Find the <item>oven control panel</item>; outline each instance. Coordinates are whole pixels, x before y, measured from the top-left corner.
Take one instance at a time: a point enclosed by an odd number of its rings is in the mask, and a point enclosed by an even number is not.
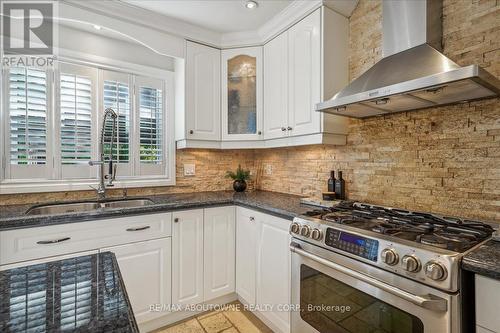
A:
[[[377,262],[379,243],[377,240],[360,236],[347,232],[331,228],[327,228],[326,232],[325,241],[326,245],[364,258],[372,261]]]

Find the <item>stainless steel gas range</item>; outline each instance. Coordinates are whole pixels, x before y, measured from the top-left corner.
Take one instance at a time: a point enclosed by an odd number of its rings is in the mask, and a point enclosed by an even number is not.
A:
[[[435,215],[344,201],[333,208],[313,210],[295,219],[290,226],[292,259],[292,304],[300,304],[301,311],[292,312],[291,325],[292,333],[388,332],[453,333],[462,332],[462,303],[460,262],[463,255],[490,237],[494,229],[485,223]]]

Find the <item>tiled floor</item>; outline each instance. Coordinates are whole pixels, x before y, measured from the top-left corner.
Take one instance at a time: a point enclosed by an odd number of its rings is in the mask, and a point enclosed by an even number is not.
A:
[[[249,311],[245,310],[242,304],[238,302],[229,303],[227,309],[217,311],[207,312],[173,325],[155,331],[155,333],[217,333],[221,332],[226,333],[272,333],[272,330],[268,328],[265,324]]]

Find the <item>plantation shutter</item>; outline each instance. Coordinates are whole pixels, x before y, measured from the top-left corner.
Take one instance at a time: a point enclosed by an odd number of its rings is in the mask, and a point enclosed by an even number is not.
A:
[[[55,290],[56,294],[56,299],[60,299],[60,304],[55,304],[60,307],[61,312],[60,319],[60,331],[71,331],[79,329],[84,329],[96,315],[98,295],[92,285],[97,283],[98,278],[97,273],[97,265],[96,258],[92,256],[81,256],[62,260],[58,263],[54,263],[60,268],[56,272]]]
[[[166,135],[165,131],[166,127],[164,96],[163,81],[142,77],[136,77],[137,109],[139,124],[139,175],[143,176],[148,175],[164,175],[166,163],[165,139]]]
[[[88,162],[96,158],[96,120],[97,116],[96,99],[96,86],[97,70],[89,67],[73,65],[64,63],[60,65],[59,82],[59,113],[60,135],[60,154],[61,174],[62,178],[90,178],[95,175],[97,170],[89,166]]]
[[[130,75],[111,71],[102,71],[102,91],[103,105],[102,112],[107,108],[111,108],[118,114],[117,129],[113,151],[114,162],[118,162],[117,171],[117,176],[129,176],[133,175],[133,160],[134,156],[131,143],[132,121],[133,123],[131,108],[131,92]],[[105,132],[106,143],[110,141],[112,128],[112,122],[108,120]],[[105,144],[105,153],[109,154],[110,144]]]
[[[9,70],[8,99],[8,117],[9,121],[8,132],[8,144],[9,148],[7,173],[5,178],[20,179],[50,178],[50,168],[52,164],[50,153],[48,120],[49,100],[49,87],[46,71],[33,68],[16,67]]]

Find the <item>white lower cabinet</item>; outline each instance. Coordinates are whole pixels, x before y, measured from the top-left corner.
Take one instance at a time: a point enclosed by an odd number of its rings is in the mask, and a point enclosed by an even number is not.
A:
[[[500,281],[479,275],[475,275],[475,279],[476,317],[477,332],[487,332],[500,333],[500,319],[498,305],[498,301],[500,298]]]
[[[234,291],[245,302],[253,305],[272,306],[272,311],[260,311],[255,313],[275,331],[289,332],[289,313],[278,307],[290,303],[290,274],[289,229],[290,221],[242,207],[225,206],[129,217],[110,220],[103,220],[0,232],[0,249],[6,252],[0,253],[0,270],[111,250],[115,254],[137,322],[144,328],[154,329],[184,318],[177,316],[178,312],[150,312],[150,305],[166,305],[170,304],[183,306],[234,297]],[[47,245],[38,241],[57,239],[62,237],[68,238],[65,242]]]
[[[283,306],[290,304],[291,293],[290,292],[290,283],[291,279],[290,272],[291,259],[289,247],[290,243],[290,236],[288,231],[291,221],[286,220],[265,214],[259,214],[258,225],[257,254],[257,281],[256,296],[257,306],[264,309],[268,304],[272,305],[272,310],[262,312],[262,315],[275,325],[283,332],[290,332],[290,312],[284,311]]]
[[[227,207],[217,207],[204,209],[204,289],[204,300],[208,301],[235,291],[235,209],[232,205]]]
[[[496,333],[496,332],[486,329],[478,325],[476,325],[476,333]]]
[[[171,238],[162,238],[158,239],[100,249],[100,252],[110,251],[114,253],[117,259],[120,271],[124,281],[128,296],[132,306],[135,317],[138,323],[142,323],[165,315],[165,312],[150,312],[150,306],[156,304],[166,305],[171,303]]]
[[[256,261],[257,239],[257,233],[256,216],[255,212],[245,208],[237,207],[236,230],[236,291],[239,296],[244,299],[248,304],[256,304],[256,297],[255,293],[256,289]]]
[[[203,294],[203,209],[196,209],[198,210],[181,211],[173,213],[172,244],[173,263],[172,268],[173,272],[172,299],[174,305],[190,305],[200,303],[204,301]]]
[[[258,309],[270,309],[270,311],[264,310],[259,313],[260,317],[274,330],[285,332],[290,332],[290,313],[281,307],[290,303],[290,253],[289,249],[290,237],[288,231],[291,221],[269,215],[244,208],[238,207],[237,212],[236,276],[236,292],[246,303],[256,304]]]

